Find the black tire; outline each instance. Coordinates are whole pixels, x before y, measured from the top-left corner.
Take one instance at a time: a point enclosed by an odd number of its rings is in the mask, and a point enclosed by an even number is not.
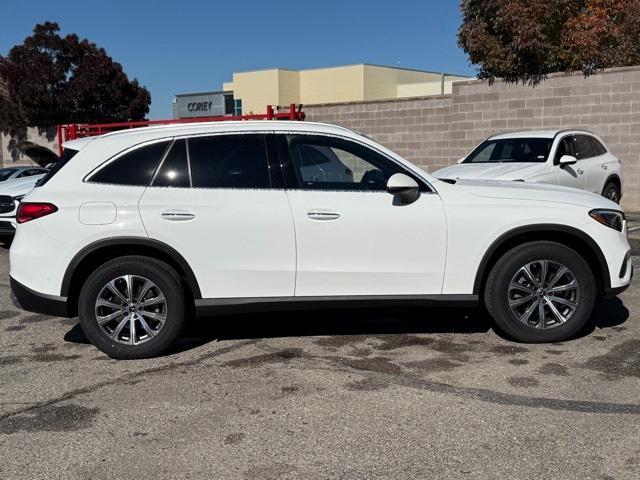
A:
[[[605,186],[602,193],[602,196],[619,204],[621,197],[621,192],[619,187],[616,182],[609,181]]]
[[[78,307],[80,324],[85,336],[100,350],[115,359],[136,359],[153,357],[162,354],[175,342],[181,333],[185,324],[185,297],[179,276],[169,265],[152,258],[141,256],[126,256],[109,261],[97,268],[89,277],[81,290]],[[145,333],[147,340],[137,345],[126,345],[109,337],[98,324],[96,310],[96,302],[107,283],[124,275],[133,275],[152,281],[164,296],[164,323],[155,336],[147,335],[143,329],[137,331]],[[120,322],[122,318],[118,317],[113,322]],[[135,328],[141,328],[139,322]],[[137,339],[135,331],[133,337]]]
[[[595,280],[592,272],[583,257],[573,250],[561,244],[548,241],[536,241],[520,245],[507,252],[495,264],[487,280],[484,297],[485,305],[499,330],[515,340],[530,343],[558,342],[571,338],[583,328],[589,320],[596,300]],[[579,289],[579,297],[575,309],[565,323],[557,322],[558,325],[542,329],[535,328],[520,321],[509,305],[510,285],[513,278],[522,267],[538,260],[548,260],[567,267],[573,275]],[[535,308],[531,317],[532,321],[541,317]],[[548,317],[555,318],[549,307],[545,307]],[[548,297],[558,296],[557,292]],[[545,319],[545,312],[541,315]]]

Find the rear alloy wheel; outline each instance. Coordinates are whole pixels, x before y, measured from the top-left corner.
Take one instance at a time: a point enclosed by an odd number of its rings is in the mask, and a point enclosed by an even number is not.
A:
[[[554,242],[540,241],[521,245],[506,253],[495,265],[488,279],[485,291],[485,303],[499,328],[514,339],[527,342],[551,342],[564,340],[576,334],[588,322],[595,300],[595,283],[592,272],[585,261],[579,254],[565,246]]]
[[[612,182],[608,182],[603,190],[602,196],[616,203],[619,203],[621,195],[620,189],[616,183]]]
[[[95,314],[99,327],[109,338],[119,343],[127,345],[139,345],[147,342],[159,334],[165,324],[167,317],[167,304],[166,299],[162,291],[157,285],[147,278],[135,275],[122,275],[108,282],[99,293],[95,303]]]
[[[174,270],[164,263],[151,258],[135,256],[117,258],[99,267],[89,278],[82,289],[79,302],[79,314],[81,327],[88,338],[94,345],[109,356],[122,359],[145,358],[161,354],[177,339],[182,330],[185,320],[184,293],[178,276]]]

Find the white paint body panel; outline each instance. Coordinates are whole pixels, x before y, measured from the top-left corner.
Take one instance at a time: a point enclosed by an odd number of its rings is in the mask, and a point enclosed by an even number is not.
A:
[[[349,192],[294,190],[288,192],[295,223],[297,243],[297,267],[296,296],[435,294],[441,293],[446,253],[446,223],[440,197],[434,194],[424,194],[415,202],[409,205],[393,205],[393,196],[383,192]],[[338,218],[312,218],[313,212],[321,212],[329,216],[333,214]]]
[[[236,189],[200,189],[149,187],[140,200],[140,212],[148,235],[172,247],[186,259],[198,280],[202,295],[206,298],[259,297],[293,296],[295,285],[295,233],[285,190]],[[193,219],[181,221],[164,219],[162,213],[170,210],[194,215]]]

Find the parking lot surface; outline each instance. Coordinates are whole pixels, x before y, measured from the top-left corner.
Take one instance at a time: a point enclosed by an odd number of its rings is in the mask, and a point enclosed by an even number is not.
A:
[[[487,319],[478,312],[443,310],[342,310],[230,316],[201,320],[191,325],[178,347],[165,357],[140,361],[113,361],[88,344],[76,322],[18,311],[9,301],[7,250],[1,250],[0,263],[0,478],[125,478],[290,479],[519,478],[640,479],[640,287],[637,283],[617,299],[609,300],[595,312],[595,329],[573,340],[557,344],[527,345],[509,342],[493,332]]]

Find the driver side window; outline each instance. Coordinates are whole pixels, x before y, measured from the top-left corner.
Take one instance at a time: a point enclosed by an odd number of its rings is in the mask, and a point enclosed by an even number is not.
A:
[[[558,145],[556,156],[556,164],[560,159],[564,155],[576,156],[573,148],[573,144],[574,136],[567,136],[562,139]]]
[[[317,136],[288,136],[290,154],[295,160],[295,169],[299,184],[302,189],[350,191],[385,191],[388,179],[396,173],[406,173],[391,161],[374,151],[359,144],[338,138]]]

